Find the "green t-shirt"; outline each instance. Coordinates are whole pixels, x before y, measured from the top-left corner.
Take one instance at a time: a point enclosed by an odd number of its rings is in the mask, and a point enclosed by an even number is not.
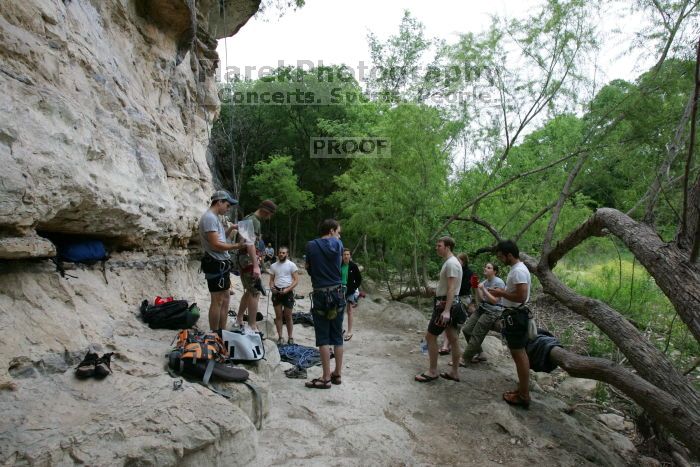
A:
[[[347,264],[343,263],[342,265],[341,263],[341,284],[343,285],[347,285],[348,279],[349,264]]]

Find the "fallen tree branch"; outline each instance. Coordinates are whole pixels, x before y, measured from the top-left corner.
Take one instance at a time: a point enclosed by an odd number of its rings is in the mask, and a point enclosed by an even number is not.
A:
[[[550,359],[572,376],[597,380],[613,385],[630,397],[656,420],[661,423],[689,448],[696,456],[700,456],[700,416],[688,410],[682,403],[665,391],[658,388],[639,376],[607,360],[598,358],[580,356],[559,347],[554,347],[550,353]]]
[[[544,292],[551,295],[568,308],[591,321],[616,344],[642,378],[661,389],[671,394],[700,416],[700,396],[682,375],[678,372],[665,355],[650,342],[647,338],[616,310],[603,302],[580,295],[560,281],[544,264],[536,265],[533,259],[521,253],[521,258],[529,268],[534,271],[543,287]]]

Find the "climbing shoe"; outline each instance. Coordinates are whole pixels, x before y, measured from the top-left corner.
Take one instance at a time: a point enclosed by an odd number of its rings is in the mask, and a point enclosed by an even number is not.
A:
[[[101,379],[107,376],[112,373],[110,365],[111,357],[114,353],[106,353],[96,361],[95,367],[94,374],[96,378]]]
[[[76,377],[80,379],[84,379],[92,376],[95,374],[95,370],[98,359],[98,354],[90,351],[86,355],[76,368],[75,373]]]

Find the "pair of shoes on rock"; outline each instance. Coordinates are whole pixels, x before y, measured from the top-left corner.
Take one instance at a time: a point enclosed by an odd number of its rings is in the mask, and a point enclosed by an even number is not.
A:
[[[114,353],[105,353],[100,358],[96,352],[89,351],[76,368],[75,374],[78,379],[85,379],[93,376],[98,379],[102,379],[112,373],[111,366],[111,358]]]

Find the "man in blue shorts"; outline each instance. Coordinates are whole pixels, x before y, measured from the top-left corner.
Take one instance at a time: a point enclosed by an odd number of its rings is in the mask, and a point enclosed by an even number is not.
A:
[[[313,316],[316,344],[319,348],[323,375],[305,383],[306,387],[320,389],[329,389],[332,384],[341,384],[341,373],[343,361],[343,337],[342,333],[345,302],[342,285],[341,268],[343,245],[340,239],[341,227],[335,219],[326,219],[319,226],[320,237],[307,243],[305,254],[306,262],[305,266],[310,276],[313,290],[311,295]],[[334,345],[335,369],[331,374],[330,365],[330,345]]]

